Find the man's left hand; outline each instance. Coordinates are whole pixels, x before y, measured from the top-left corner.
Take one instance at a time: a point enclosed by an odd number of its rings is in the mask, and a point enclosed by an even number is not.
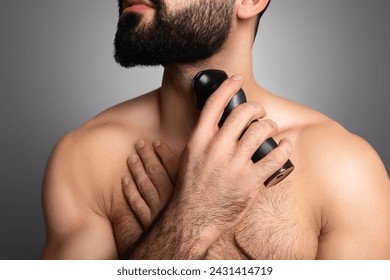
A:
[[[128,166],[130,171],[131,177],[127,177],[123,179],[123,192],[129,205],[144,229],[147,229],[153,221],[167,204],[171,196],[176,181],[177,169],[179,158],[170,148],[166,143],[160,140],[156,140],[152,144],[142,140],[136,143],[137,154],[131,155],[128,159]]]

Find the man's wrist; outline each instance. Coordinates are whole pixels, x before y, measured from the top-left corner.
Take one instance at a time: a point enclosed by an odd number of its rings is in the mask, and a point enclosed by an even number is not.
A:
[[[195,212],[190,210],[185,204],[177,204],[173,201],[171,201],[164,214],[161,221],[164,228],[163,231],[170,232],[175,231],[176,239],[178,241],[179,251],[186,252],[187,257],[190,259],[203,259],[212,243],[216,241],[224,232],[224,231],[214,225],[208,225],[204,224],[204,221],[200,221]]]

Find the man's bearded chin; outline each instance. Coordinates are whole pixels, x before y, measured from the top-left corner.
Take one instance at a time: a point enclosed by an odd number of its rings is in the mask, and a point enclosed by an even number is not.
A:
[[[221,0],[216,1],[204,1],[198,4],[194,3],[185,8],[170,14],[166,13],[166,8],[163,3],[157,6],[154,20],[148,23],[141,23],[142,15],[131,13],[125,14],[120,17],[114,42],[115,50],[114,56],[117,63],[126,68],[138,66],[154,66],[161,65],[166,66],[172,64],[192,64],[206,59],[212,56],[220,50],[228,37],[231,26],[232,17],[234,8],[234,0]]]

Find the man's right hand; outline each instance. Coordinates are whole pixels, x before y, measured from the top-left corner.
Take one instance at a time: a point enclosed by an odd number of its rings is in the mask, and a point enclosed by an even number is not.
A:
[[[264,110],[260,104],[252,102],[245,103],[238,106],[231,112],[221,128],[217,127],[224,109],[232,97],[242,86],[242,76],[234,76],[223,83],[208,99],[200,115],[196,126],[180,159],[176,184],[173,195],[160,224],[162,232],[171,232],[177,230],[171,243],[179,252],[182,247],[185,254],[176,254],[156,256],[149,256],[147,246],[130,257],[137,258],[198,258],[204,255],[210,245],[224,233],[235,226],[241,220],[259,192],[265,181],[280,168],[290,157],[292,148],[290,142],[286,140],[281,140],[279,146],[257,163],[252,162],[251,157],[260,145],[268,138],[276,135],[278,131],[276,124],[269,120],[261,120],[265,115]],[[183,248],[185,241],[188,248]],[[244,130],[252,123],[246,131]]]
[[[290,142],[286,140],[282,140],[279,145],[264,158],[256,163],[252,162],[251,157],[260,145],[267,139],[277,134],[278,130],[276,124],[269,120],[259,120],[266,115],[260,104],[253,102],[244,103],[236,107],[230,114],[221,128],[217,127],[224,109],[231,98],[242,87],[242,77],[238,74],[224,82],[208,99],[200,115],[198,122],[182,155],[177,182],[174,202],[189,225],[198,227],[200,235],[207,239],[207,243],[212,242],[220,235],[237,224],[244,215],[266,180],[280,168],[290,157],[292,149]],[[253,120],[258,120],[250,125],[243,135],[242,134],[245,129]]]

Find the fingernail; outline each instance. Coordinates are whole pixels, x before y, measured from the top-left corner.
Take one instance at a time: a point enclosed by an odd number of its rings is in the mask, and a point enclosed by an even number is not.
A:
[[[242,75],[238,74],[236,74],[232,76],[232,79],[236,81],[241,81],[242,79]]]
[[[127,186],[129,182],[129,178],[128,177],[124,177],[122,180],[123,185],[126,186]]]
[[[136,143],[136,147],[139,149],[143,148],[145,144],[145,141],[143,140],[141,140]]]
[[[130,163],[134,163],[137,162],[138,158],[138,155],[134,155],[136,154],[132,155],[129,157],[129,161]]]
[[[156,140],[153,142],[153,146],[156,148],[157,148],[161,145],[161,141],[160,140]]]

